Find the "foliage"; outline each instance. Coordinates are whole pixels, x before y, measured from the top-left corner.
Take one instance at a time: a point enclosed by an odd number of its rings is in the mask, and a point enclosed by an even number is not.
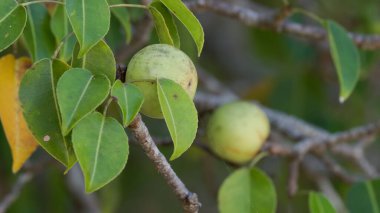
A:
[[[140,13],[135,11],[142,9],[150,14],[156,30],[152,40],[184,50],[189,54],[201,55],[205,41],[203,28],[197,18],[181,0],[154,0],[148,5],[135,4],[118,0],[61,0],[53,1],[53,6],[43,4],[49,1],[30,1],[0,0],[0,51],[6,54],[16,49],[21,49],[21,55],[27,53],[31,59],[25,57],[15,58],[16,52],[3,56],[0,61],[0,121],[12,154],[12,172],[17,173],[40,145],[50,155],[66,167],[66,174],[78,162],[84,178],[85,191],[91,193],[100,190],[99,194],[105,197],[124,197],[115,193],[121,184],[117,178],[122,173],[128,162],[132,161],[131,171],[138,181],[136,185],[140,185],[144,175],[139,176],[139,170],[144,170],[135,159],[128,159],[132,151],[129,146],[134,139],[130,137],[128,129],[133,123],[147,98],[142,90],[131,82],[124,82],[117,72],[114,45],[105,38],[113,32],[122,37],[123,45],[129,44],[134,36],[133,21],[142,19]],[[258,159],[252,161],[229,173],[218,190],[218,208],[220,212],[251,212],[270,213],[278,211],[283,191],[274,184],[279,181],[260,169],[252,166]],[[150,122],[162,122],[149,130],[170,137],[174,148],[169,159],[174,160],[184,155],[202,132],[198,131],[198,113],[192,98],[180,83],[166,78],[142,79],[143,83],[155,85],[155,94],[166,125],[165,131],[161,131],[163,122],[146,119]],[[333,20],[320,18],[302,10],[297,11],[314,19],[325,29],[331,57],[338,75],[340,90],[339,101],[344,102],[352,95],[363,73],[363,64],[360,52],[345,28]],[[350,212],[380,212],[379,180],[355,183],[349,190],[346,205]],[[309,208],[312,213],[336,212],[335,208],[322,193],[311,192],[307,195]],[[273,79],[268,78],[262,85],[247,92],[247,97],[260,97],[272,88]],[[284,41],[271,34],[266,39],[274,37],[273,43],[263,47],[263,56],[270,45],[280,49],[293,41]],[[287,48],[286,53],[297,55],[297,60],[301,61],[305,54]],[[315,87],[313,76],[297,76],[310,81],[305,87]],[[281,93],[281,97],[276,99],[281,103],[290,102],[288,96]],[[277,90],[288,91],[288,76],[282,80],[286,86]],[[115,18],[118,28],[113,30],[111,17]],[[253,32],[252,40],[257,39],[261,32]],[[269,58],[274,59],[273,54],[279,54],[268,51]],[[191,153],[195,158],[199,159],[199,153]],[[185,155],[183,162],[192,157]],[[165,155],[171,151],[163,148]],[[298,92],[302,94],[302,89],[293,89]],[[160,186],[152,185],[149,190]],[[215,56],[205,55],[211,59]],[[260,44],[255,48],[260,49]],[[101,190],[106,185],[110,186]]]

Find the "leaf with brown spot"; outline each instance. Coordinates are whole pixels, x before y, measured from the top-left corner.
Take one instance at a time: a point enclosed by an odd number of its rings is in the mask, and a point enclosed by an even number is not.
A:
[[[10,146],[12,152],[13,162],[12,169],[14,173],[18,171],[35,150],[38,145],[27,126],[21,110],[18,94],[19,87],[21,79],[25,72],[31,65],[31,61],[27,58],[21,58],[16,60],[13,55],[8,55],[0,58],[0,117],[6,137]]]

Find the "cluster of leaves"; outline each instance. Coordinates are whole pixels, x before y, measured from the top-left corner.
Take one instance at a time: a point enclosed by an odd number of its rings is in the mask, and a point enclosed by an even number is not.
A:
[[[124,83],[116,79],[116,63],[112,50],[103,39],[109,30],[111,13],[118,18],[126,31],[126,41],[130,40],[131,28],[125,6],[142,7],[151,12],[155,18],[156,28],[161,42],[180,47],[179,38],[173,14],[182,22],[192,35],[200,53],[203,45],[203,30],[199,22],[180,0],[171,0],[153,1],[150,6],[138,5],[126,5],[120,0],[93,0],[89,1],[68,0],[57,3],[51,15],[46,7],[33,1],[20,4],[14,0],[5,0],[0,2],[0,38],[0,51],[6,49],[21,37],[34,62],[33,67],[31,60],[21,58],[17,60],[11,55],[6,56],[0,60],[0,65],[4,71],[0,74],[0,80],[5,83],[0,89],[9,95],[1,97],[2,103],[1,116],[13,154],[13,171],[17,172],[33,152],[38,144],[66,167],[67,171],[78,161],[84,174],[86,191],[92,192],[102,187],[116,177],[126,165],[129,152],[128,137],[124,129],[132,122],[139,111],[144,100],[143,95],[135,85]],[[197,129],[197,112],[191,99],[180,85],[168,79],[157,79],[157,93],[163,114],[174,143],[173,159],[178,158],[192,145]],[[116,99],[119,109],[110,109],[110,103]],[[184,110],[192,119],[182,122]],[[161,33],[168,30],[168,25],[173,34],[167,35]],[[171,99],[174,93],[176,97],[184,97],[176,100]]]
[[[78,161],[84,174],[86,191],[93,192],[114,179],[125,167],[129,155],[128,138],[125,129],[135,118],[144,100],[142,93],[132,84],[126,84],[116,79],[114,56],[111,49],[103,39],[109,30],[111,13],[119,20],[125,31],[127,43],[130,39],[132,32],[128,13],[122,0],[66,0],[59,3],[51,13],[42,5],[31,2],[19,3],[14,0],[0,0],[0,51],[4,50],[21,38],[30,54],[32,61],[25,58],[16,60],[12,55],[0,59],[1,72],[0,77],[0,93],[5,95],[0,96],[0,116],[12,150],[14,172],[18,171],[39,144],[51,155],[69,169]],[[222,212],[276,212],[276,192],[271,180],[261,170],[254,168],[242,168],[232,173],[224,182],[219,193],[219,207]],[[157,79],[157,94],[163,114],[174,143],[173,159],[182,155],[192,144],[197,128],[196,111],[192,101],[179,85],[169,79]],[[185,26],[194,40],[200,56],[204,41],[203,29],[197,19],[180,0],[154,0],[150,5],[141,7],[147,9],[152,15],[160,42],[180,48],[180,39],[176,23],[176,18]],[[341,88],[341,101],[345,100],[352,92],[358,80],[360,71],[360,63],[358,51],[345,30],[334,21],[323,21],[323,26],[327,29],[331,53],[338,72]],[[370,208],[380,209],[373,200],[376,194],[373,188],[378,182],[355,185],[349,195],[349,209],[357,208],[358,205],[350,205],[357,200],[357,194],[367,194]],[[312,192],[309,196],[309,204],[311,212],[336,212],[324,195]],[[115,100],[118,104],[121,112],[119,117],[110,115],[110,103]],[[190,122],[181,122],[184,110],[193,118]],[[182,103],[172,99],[173,94],[181,98]],[[33,60],[34,65],[26,72]]]

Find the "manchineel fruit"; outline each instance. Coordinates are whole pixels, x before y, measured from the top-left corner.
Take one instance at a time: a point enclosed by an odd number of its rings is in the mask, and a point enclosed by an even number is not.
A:
[[[261,148],[268,136],[270,131],[270,125],[267,117],[265,113],[261,111],[258,106],[248,102],[239,101],[226,104],[216,109],[209,119],[206,130],[207,141],[212,151],[223,159],[236,164],[243,164],[251,160]]]
[[[154,44],[144,48],[134,55],[129,63],[126,77],[126,81],[135,85],[142,91],[145,99],[141,109],[142,114],[154,118],[163,118],[163,117],[158,98],[156,80],[163,78],[169,79],[182,86],[182,87],[192,99],[195,96],[198,81],[196,69],[191,59],[184,53],[180,50],[172,46],[164,44]]]

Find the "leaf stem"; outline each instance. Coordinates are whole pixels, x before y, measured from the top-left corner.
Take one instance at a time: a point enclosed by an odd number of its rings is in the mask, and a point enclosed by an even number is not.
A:
[[[37,1],[26,2],[21,4],[22,6],[26,6],[39,3],[54,3],[64,5],[64,3],[59,1],[49,0],[35,0]]]
[[[144,5],[136,4],[114,4],[116,5],[111,5],[108,7],[113,8],[123,7],[130,8],[137,8],[148,9],[148,7]]]
[[[54,52],[53,56],[51,57],[53,58],[57,58],[60,51],[64,44],[67,40],[67,39],[73,35],[73,32],[68,33],[64,38],[63,38],[58,46]]]
[[[268,153],[266,152],[260,152],[257,156],[253,158],[253,160],[249,163],[248,167],[251,168],[252,168],[262,159],[268,155]]]
[[[128,81],[128,83],[142,83],[146,82],[151,83],[156,83],[158,79],[157,80],[155,79],[156,80],[150,79],[140,79],[138,80]]]
[[[107,101],[103,110],[103,115],[106,116],[106,114],[110,105],[114,99],[115,98],[111,96]]]
[[[301,8],[293,8],[293,12],[295,13],[299,13],[304,15],[316,21],[323,26],[324,24],[324,19],[323,19],[315,14],[306,10],[305,10]]]

